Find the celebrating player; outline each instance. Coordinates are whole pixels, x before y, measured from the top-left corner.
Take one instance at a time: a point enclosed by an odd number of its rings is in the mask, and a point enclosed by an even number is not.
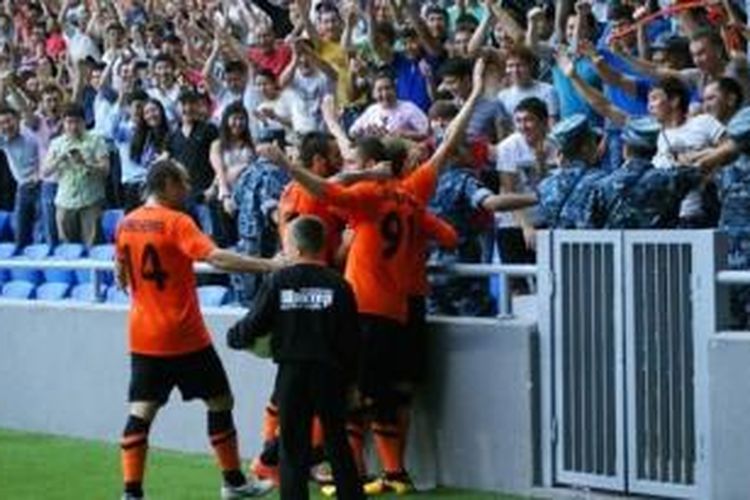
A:
[[[199,309],[193,263],[201,260],[223,270],[235,272],[269,272],[281,266],[278,262],[243,256],[219,248],[200,231],[189,216],[180,210],[189,192],[188,176],[183,167],[170,159],[158,160],[150,169],[146,183],[147,200],[144,206],[130,213],[119,225],[116,239],[118,284],[130,293],[132,300],[129,322],[129,338],[132,370],[129,392],[130,409],[121,444],[121,454],[124,484],[123,500],[143,499],[143,481],[149,429],[160,406],[165,404],[172,389],[177,385],[184,400],[199,398],[206,402],[209,437],[223,474],[222,499],[233,499],[257,496],[268,491],[270,484],[248,481],[241,471],[236,434],[232,417],[233,399],[223,366],[213,346]]]

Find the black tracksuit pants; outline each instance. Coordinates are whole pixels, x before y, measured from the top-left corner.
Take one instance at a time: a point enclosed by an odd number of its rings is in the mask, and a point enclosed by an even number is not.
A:
[[[276,379],[276,393],[278,401],[281,434],[280,439],[281,500],[303,500],[309,498],[308,484],[311,449],[310,440],[313,415],[319,416],[325,437],[325,450],[332,467],[338,498],[342,500],[364,499],[364,495],[347,437],[345,425],[347,414],[346,387],[339,371],[320,363],[310,362],[281,362]]]

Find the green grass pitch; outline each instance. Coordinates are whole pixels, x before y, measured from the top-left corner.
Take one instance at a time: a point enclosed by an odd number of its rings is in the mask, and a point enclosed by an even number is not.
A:
[[[0,430],[0,500],[115,500],[120,498],[121,491],[119,457],[119,449],[113,444],[4,430]],[[149,453],[145,486],[149,500],[196,500],[217,499],[220,483],[220,477],[211,455],[196,455],[153,449]],[[505,495],[443,489],[399,497],[404,499],[481,500],[511,500],[519,498]],[[312,499],[325,498],[318,494],[317,487],[311,486]],[[263,498],[271,500],[279,498],[275,492]]]

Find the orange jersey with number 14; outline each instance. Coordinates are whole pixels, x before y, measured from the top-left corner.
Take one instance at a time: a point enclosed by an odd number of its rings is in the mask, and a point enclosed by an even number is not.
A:
[[[419,203],[394,180],[381,181],[364,181],[348,187],[332,184],[326,186],[323,196],[324,200],[343,209],[354,232],[354,236],[348,256],[345,275],[354,290],[359,312],[386,317],[404,323],[407,316],[407,296],[410,286],[411,242],[424,213]]]
[[[144,206],[132,212],[122,220],[117,229],[116,244],[117,258],[128,274],[129,291],[132,301],[129,318],[129,340],[131,352],[148,355],[173,356],[197,351],[210,345],[211,338],[203,320],[199,307],[193,263],[204,259],[217,247],[196,225],[187,214],[161,206]]]

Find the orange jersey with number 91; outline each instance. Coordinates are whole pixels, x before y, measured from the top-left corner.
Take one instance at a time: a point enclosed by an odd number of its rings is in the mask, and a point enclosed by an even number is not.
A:
[[[413,240],[424,215],[424,210],[415,198],[400,187],[397,180],[365,181],[346,188],[332,183],[326,187],[323,198],[328,202],[343,209],[354,232],[354,238],[348,255],[345,275],[354,290],[359,312],[386,317],[405,323],[407,316],[407,297],[411,283],[410,277],[412,260]]]
[[[122,220],[117,229],[116,244],[117,259],[127,272],[131,305],[129,319],[129,343],[131,352],[148,355],[171,356],[195,352],[208,346],[212,341],[202,317],[197,296],[193,263],[206,258],[216,247],[209,237],[202,233],[190,217],[184,213],[161,206],[144,206],[132,212]]]

